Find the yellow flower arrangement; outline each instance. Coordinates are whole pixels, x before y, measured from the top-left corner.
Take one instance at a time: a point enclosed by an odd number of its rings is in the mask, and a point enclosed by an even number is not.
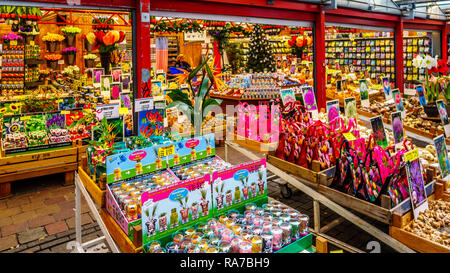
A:
[[[59,42],[63,41],[65,38],[64,36],[57,34],[51,33],[47,33],[46,35],[42,37],[42,39],[43,41],[54,42],[56,41]]]

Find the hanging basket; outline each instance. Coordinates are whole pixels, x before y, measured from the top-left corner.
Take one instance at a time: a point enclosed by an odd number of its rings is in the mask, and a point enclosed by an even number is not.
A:
[[[85,39],[85,47],[86,51],[91,52],[93,47],[93,44],[89,43],[87,39]]]
[[[56,60],[52,61],[54,60],[48,60],[47,63],[47,65],[50,69],[55,70],[57,69],[58,61]]]
[[[56,50],[57,46],[57,42],[55,41],[49,41],[51,42],[47,42],[47,46],[48,50],[50,53],[54,53]]]
[[[87,59],[86,58],[85,63],[86,68],[93,68],[94,66],[94,60],[92,59]]]
[[[76,57],[76,54],[67,54],[67,62],[69,65],[73,65],[75,61]]]
[[[110,75],[110,53],[108,52],[104,53],[100,53],[101,66],[104,68],[105,74],[106,75]]]
[[[73,46],[75,39],[75,35],[73,34],[70,34],[66,35],[66,40],[67,46],[71,47],[72,46]]]

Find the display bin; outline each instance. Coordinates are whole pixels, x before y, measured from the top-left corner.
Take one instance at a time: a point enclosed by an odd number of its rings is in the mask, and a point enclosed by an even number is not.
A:
[[[318,192],[322,194],[334,202],[338,204],[356,211],[380,222],[387,224],[392,224],[394,212],[402,211],[403,212],[411,210],[411,205],[409,197],[396,206],[392,208],[391,205],[391,198],[387,195],[382,195],[381,200],[381,204],[377,205],[355,197],[337,190],[329,187],[332,181],[328,181],[327,184],[322,184],[318,186]],[[434,191],[435,181],[430,181],[425,187],[427,196],[430,196]]]
[[[50,148],[41,150],[13,154],[6,156],[4,150],[2,150],[2,155],[0,158],[0,198],[4,198],[10,196],[11,192],[11,182],[19,180],[37,177],[59,173],[65,173],[65,184],[73,184],[74,180],[74,173],[77,169],[78,163],[78,142],[72,142],[72,145],[54,148]]]
[[[410,209],[407,212],[401,213],[401,211],[394,212],[392,225],[390,225],[389,230],[389,235],[395,239],[409,247],[418,252],[425,253],[450,253],[450,248],[440,244],[419,236],[415,234],[405,230],[405,228],[411,224],[414,218],[413,213]],[[443,200],[450,201],[450,194],[444,191],[444,184],[439,182],[435,183],[435,192],[428,197],[428,200],[437,200],[441,199]]]

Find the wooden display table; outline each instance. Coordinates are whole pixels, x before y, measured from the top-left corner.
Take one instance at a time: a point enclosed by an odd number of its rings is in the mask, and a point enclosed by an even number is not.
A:
[[[73,184],[74,180],[74,171],[76,171],[78,166],[78,142],[73,142],[71,146],[54,148],[33,152],[28,152],[0,157],[0,198],[4,198],[11,195],[11,182],[19,180],[37,177],[59,173],[65,173],[65,184]],[[1,152],[4,156],[4,151]]]
[[[81,164],[78,168],[78,173],[81,181],[84,186],[96,204],[103,208],[106,206],[106,176],[100,177],[100,181],[96,181],[94,176],[91,175],[87,165],[87,160],[85,155],[82,157]]]

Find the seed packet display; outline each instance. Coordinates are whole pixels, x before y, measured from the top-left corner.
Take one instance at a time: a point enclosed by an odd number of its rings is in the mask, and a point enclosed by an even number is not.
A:
[[[319,116],[318,111],[317,103],[316,101],[314,92],[313,87],[309,86],[306,86],[301,88],[301,91],[304,103],[305,106],[312,115],[313,120],[317,120]]]
[[[46,130],[46,123],[45,116],[41,114],[39,115],[24,116],[23,118],[26,118],[24,123],[25,129],[28,139],[28,147],[44,145],[48,144],[49,139]]]
[[[441,119],[446,137],[450,137],[450,121],[449,123],[448,115],[446,110],[445,103],[442,101],[444,100],[439,100],[435,102]]]
[[[59,112],[55,113],[50,113],[46,114],[46,124],[48,131],[49,143],[52,144],[70,142],[70,136],[66,127],[65,115],[64,115]]]
[[[296,101],[295,95],[293,90],[291,89],[283,89],[281,90],[280,91],[281,98],[284,106],[285,105],[287,104],[287,103]]]
[[[71,141],[78,139],[82,139],[91,137],[88,131],[88,130],[84,124],[78,124],[74,126],[71,129],[70,127],[73,123],[83,118],[84,114],[81,110],[72,110],[65,114],[66,122],[66,128],[68,128],[69,136],[70,134]]]
[[[211,193],[210,174],[187,180],[157,191],[151,192],[144,192],[141,197],[143,242],[144,247],[150,242],[164,237],[169,235],[176,229],[186,228],[212,217],[213,211],[213,205]]]
[[[401,146],[404,140],[404,131],[402,117],[401,112],[396,112],[391,114],[392,123],[393,129],[394,142],[396,146],[396,148],[401,148]]]
[[[406,113],[403,102],[401,94],[399,90],[400,89],[393,89],[392,92],[393,97],[395,102],[397,111],[400,111],[402,119],[405,119],[406,117]]]
[[[386,147],[388,143],[382,118],[381,116],[377,116],[372,118],[371,117],[370,121],[372,128],[372,129],[376,143],[384,148]]]
[[[445,180],[448,180],[448,176],[450,168],[450,165],[446,146],[445,141],[445,135],[441,135],[433,139],[435,145],[436,151],[441,173],[441,178]]]
[[[383,77],[382,80],[383,88],[386,100],[389,100],[393,98],[392,95],[391,85],[390,84],[389,77]]]
[[[370,105],[368,88],[368,84],[367,80],[360,80],[359,83],[360,96],[361,100],[361,105],[364,107],[369,107]]]
[[[356,99],[355,97],[351,97],[349,98],[345,98],[344,101],[345,116],[349,118],[353,118],[357,119],[358,117],[357,112]]]
[[[420,212],[428,209],[428,205],[426,193],[424,183],[422,172],[422,168],[419,157],[419,153],[417,149],[405,153],[406,170],[408,181],[412,207],[413,209],[414,217],[416,220]]]
[[[422,85],[418,85],[416,88],[419,99],[421,105],[423,106],[427,105],[427,102],[425,96],[424,89]]]
[[[131,78],[131,74],[122,74],[121,77],[121,81],[123,85],[123,90],[124,92],[131,91],[131,85],[132,81]]]

